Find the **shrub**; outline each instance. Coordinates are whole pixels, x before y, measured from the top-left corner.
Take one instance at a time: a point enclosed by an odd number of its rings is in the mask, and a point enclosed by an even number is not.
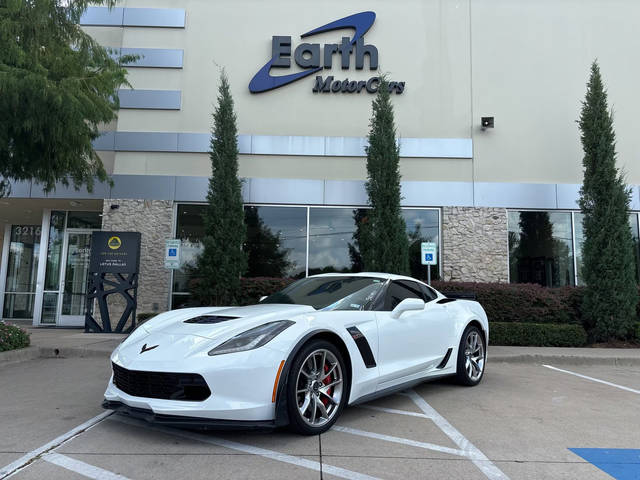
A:
[[[143,323],[159,314],[159,312],[143,312],[137,314],[137,323],[139,324]]]
[[[0,352],[28,347],[30,344],[29,334],[25,330],[14,325],[10,325],[0,322]]]
[[[241,278],[241,291],[237,299],[239,305],[249,305],[257,303],[261,297],[270,295],[284,288],[295,281],[297,279],[289,278],[253,277],[255,278]]]
[[[478,283],[433,281],[433,286],[442,292],[472,292],[476,294],[477,300],[484,308],[489,319],[496,322],[554,323],[581,323],[579,306],[581,302],[582,289],[574,287],[548,288],[535,284]]]
[[[561,347],[579,347],[584,346],[587,342],[587,334],[585,330],[581,325],[569,324],[547,324],[525,323],[503,322],[490,322],[490,344],[495,345],[530,346]]]

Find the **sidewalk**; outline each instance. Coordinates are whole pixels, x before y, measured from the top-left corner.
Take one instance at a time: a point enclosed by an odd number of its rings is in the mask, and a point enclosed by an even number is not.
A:
[[[40,328],[29,326],[23,326],[31,335],[31,347],[0,353],[0,365],[38,358],[99,357],[108,358],[110,354],[127,335],[121,334],[104,334],[86,333],[81,329]],[[488,351],[488,361],[512,363],[582,365],[640,366],[640,349],[583,348],[533,347],[496,346],[490,345]]]
[[[490,345],[488,351],[488,362],[494,362],[544,364],[548,363],[570,365],[599,365],[622,366],[640,366],[640,348],[619,349],[613,348],[576,348],[496,346]]]
[[[113,350],[126,338],[127,334],[104,334],[86,333],[80,328],[47,328],[19,325],[30,333],[31,347],[5,352],[0,352],[0,366],[13,363],[39,358],[100,357],[108,358]]]

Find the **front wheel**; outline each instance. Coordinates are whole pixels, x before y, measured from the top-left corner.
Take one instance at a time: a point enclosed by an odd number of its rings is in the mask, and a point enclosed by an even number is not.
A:
[[[459,384],[470,386],[475,386],[481,381],[484,371],[486,356],[486,351],[484,338],[480,329],[473,325],[468,325],[462,336],[458,350],[456,379]]]
[[[290,422],[290,427],[296,432],[307,435],[315,435],[327,432],[336,421],[347,401],[348,387],[347,371],[342,356],[337,348],[332,344],[323,340],[315,340],[304,346],[296,356],[289,374],[287,385],[287,397]]]

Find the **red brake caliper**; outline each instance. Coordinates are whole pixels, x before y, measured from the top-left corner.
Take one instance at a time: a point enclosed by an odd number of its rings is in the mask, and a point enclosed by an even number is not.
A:
[[[326,385],[330,384],[332,382],[333,374],[329,375],[323,380],[323,384]],[[326,406],[327,406],[329,402],[328,397],[327,399],[324,395],[321,399],[322,403]],[[329,370],[329,366],[325,364],[323,368],[324,368],[324,373],[326,374]],[[333,386],[327,390],[327,394],[332,395]]]

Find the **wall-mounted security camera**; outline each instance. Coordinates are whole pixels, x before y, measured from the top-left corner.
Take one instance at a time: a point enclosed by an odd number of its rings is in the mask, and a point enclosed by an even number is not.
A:
[[[114,204],[110,205],[111,210],[115,210],[120,208],[119,204]]]
[[[481,120],[481,127],[483,131],[487,129],[488,128],[494,128],[494,117],[482,117]]]

